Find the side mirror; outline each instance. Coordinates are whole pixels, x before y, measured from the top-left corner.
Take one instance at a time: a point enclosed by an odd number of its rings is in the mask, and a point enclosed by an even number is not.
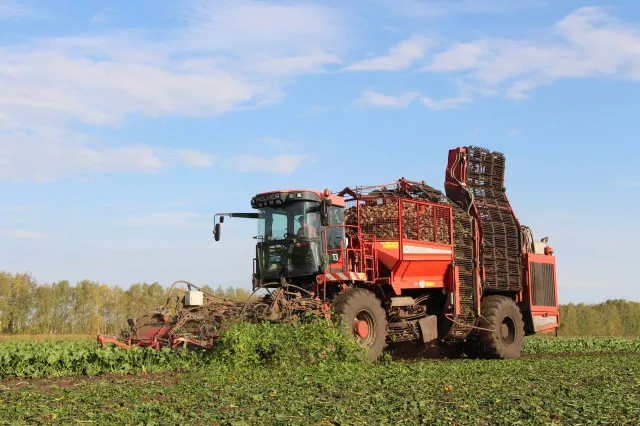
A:
[[[219,241],[221,236],[221,223],[217,223],[214,228],[214,233],[213,231],[215,241]],[[222,223],[222,220],[221,221]]]

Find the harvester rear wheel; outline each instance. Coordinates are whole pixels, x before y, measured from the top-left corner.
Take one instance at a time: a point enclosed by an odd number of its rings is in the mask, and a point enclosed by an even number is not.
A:
[[[524,323],[520,309],[516,304],[513,299],[505,296],[493,295],[482,299],[482,312],[483,318],[480,322],[480,327],[492,329],[494,331],[480,330],[476,339],[479,344],[478,348],[480,357],[485,358],[513,359],[520,357],[522,351],[524,340]]]
[[[344,291],[337,296],[334,301],[334,311],[336,314],[338,322],[345,330],[348,334],[352,335],[359,344],[367,348],[368,358],[368,362],[373,362],[379,358],[383,351],[385,346],[387,334],[387,317],[386,313],[382,307],[380,301],[371,291],[360,288],[352,288]]]

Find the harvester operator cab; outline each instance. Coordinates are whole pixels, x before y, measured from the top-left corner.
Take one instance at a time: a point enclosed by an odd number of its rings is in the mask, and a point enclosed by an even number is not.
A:
[[[298,285],[315,282],[315,276],[325,272],[328,266],[342,261],[341,249],[347,247],[344,225],[344,202],[342,197],[332,196],[329,191],[321,192],[305,190],[291,190],[259,194],[252,198],[251,205],[257,213],[232,213],[215,215],[221,219],[215,224],[214,237],[217,242],[220,238],[220,224],[226,217],[257,218],[256,255],[254,262],[254,281],[260,281],[262,286],[266,283],[279,283],[283,278]]]

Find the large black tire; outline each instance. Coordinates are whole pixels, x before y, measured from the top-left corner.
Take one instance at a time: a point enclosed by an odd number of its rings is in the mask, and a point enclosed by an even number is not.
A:
[[[495,331],[479,330],[474,340],[478,343],[476,354],[474,350],[468,350],[469,357],[478,356],[487,359],[512,359],[519,358],[522,352],[524,340],[524,323],[520,309],[510,297],[495,295],[482,298],[482,319],[479,324],[480,327],[494,330]]]
[[[369,362],[374,362],[382,355],[386,343],[387,333],[387,316],[385,311],[382,307],[379,299],[371,291],[360,288],[352,288],[344,291],[335,297],[333,307],[336,315],[338,324],[342,326],[349,335],[353,336],[359,344],[367,348],[367,358]],[[361,337],[356,330],[356,323],[359,321],[364,321],[368,332],[366,337]]]

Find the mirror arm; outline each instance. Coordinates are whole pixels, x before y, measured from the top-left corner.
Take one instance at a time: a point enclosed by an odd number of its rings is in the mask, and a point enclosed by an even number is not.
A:
[[[259,213],[218,213],[214,215],[214,228],[213,233],[215,241],[219,241],[221,236],[221,225],[224,221],[225,217],[231,217],[253,219],[258,219],[261,217]]]
[[[246,218],[251,219],[257,219],[261,218],[259,213],[219,213],[214,216],[220,218],[220,222],[223,222],[225,217]]]

